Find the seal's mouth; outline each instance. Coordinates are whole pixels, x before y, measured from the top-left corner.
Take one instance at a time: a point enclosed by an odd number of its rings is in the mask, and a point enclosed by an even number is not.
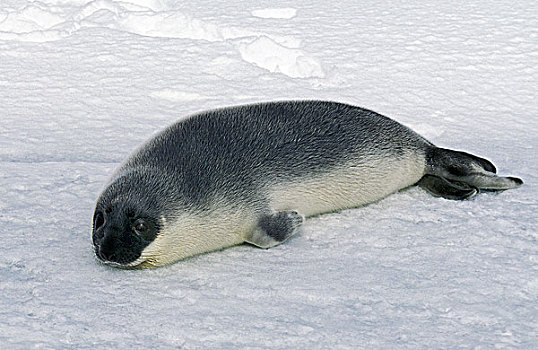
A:
[[[100,262],[106,265],[116,268],[118,268],[126,270],[136,270],[152,268],[156,268],[160,266],[154,261],[150,258],[146,259],[137,259],[136,261],[129,263],[124,264],[116,262],[110,261],[104,261],[100,259],[98,259]]]
[[[115,261],[107,258],[107,257],[100,253],[100,247],[96,245],[92,245],[92,246],[96,260],[101,264],[116,268],[125,269],[139,269],[144,267],[138,267],[146,262],[137,260],[133,262],[129,262]]]
[[[104,260],[100,258],[96,255],[97,261],[101,264],[108,266],[125,270],[133,270],[149,268],[156,267],[156,266],[148,262],[144,261],[134,264],[132,263],[128,264],[124,264],[112,261]]]

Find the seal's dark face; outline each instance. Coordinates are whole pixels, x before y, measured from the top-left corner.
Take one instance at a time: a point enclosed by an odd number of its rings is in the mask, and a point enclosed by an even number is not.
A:
[[[158,221],[151,217],[138,213],[134,210],[124,205],[116,205],[103,208],[97,208],[94,215],[92,238],[96,256],[103,262],[116,264],[122,267],[128,267],[140,257],[143,250],[154,240],[157,235],[159,227]]]

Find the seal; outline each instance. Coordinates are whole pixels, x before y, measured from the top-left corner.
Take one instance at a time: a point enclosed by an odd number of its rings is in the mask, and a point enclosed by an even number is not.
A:
[[[259,247],[268,248],[280,244],[294,233],[306,217],[360,206],[379,200],[392,193],[415,184],[438,196],[450,199],[467,199],[481,190],[499,191],[519,187],[523,182],[519,178],[497,176],[495,166],[489,161],[471,154],[437,147],[410,129],[391,119],[366,109],[341,103],[321,101],[283,101],[230,107],[199,113],[168,127],[135,151],[116,171],[98,199],[93,219],[92,241],[96,255],[101,261],[123,268],[140,268],[163,266],[194,255],[217,250],[247,242]]]

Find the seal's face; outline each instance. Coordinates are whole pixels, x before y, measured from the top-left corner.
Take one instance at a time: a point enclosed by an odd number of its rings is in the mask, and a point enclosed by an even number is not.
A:
[[[98,207],[95,212],[94,216],[92,238],[96,256],[103,262],[112,264],[119,267],[136,267],[133,263],[139,259],[144,249],[156,238],[159,228],[159,224],[157,220],[148,215],[138,212],[126,205],[118,204],[102,208]]]

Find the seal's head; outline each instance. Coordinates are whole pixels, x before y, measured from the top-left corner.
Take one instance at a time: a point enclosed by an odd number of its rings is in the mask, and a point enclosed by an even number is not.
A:
[[[162,211],[163,201],[158,200],[155,194],[158,189],[147,186],[144,175],[130,173],[119,177],[108,186],[98,200],[93,218],[92,242],[96,256],[100,261],[117,267],[130,268],[136,268],[149,267],[144,265],[145,261],[142,257],[143,250],[154,241],[159,234],[162,224]]]
[[[136,267],[132,264],[139,259],[143,251],[156,237],[159,231],[159,221],[151,215],[145,212],[137,210],[136,207],[126,203],[118,202],[105,207],[96,209],[94,216],[92,238],[93,243],[96,256],[102,261],[123,267]]]

